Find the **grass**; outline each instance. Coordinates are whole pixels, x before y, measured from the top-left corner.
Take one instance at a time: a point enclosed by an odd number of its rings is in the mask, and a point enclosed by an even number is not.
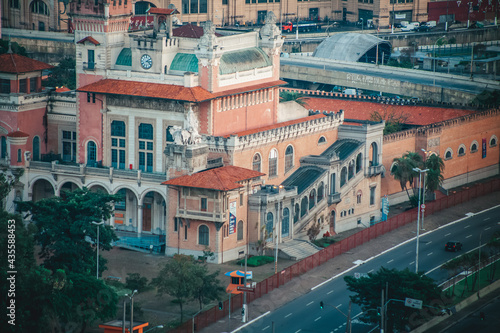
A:
[[[270,263],[274,261],[274,258],[269,256],[252,256],[247,259],[247,266],[252,267],[256,267]],[[244,265],[244,260],[241,260],[237,261],[238,266],[239,265]]]
[[[477,279],[472,287],[473,280],[474,282],[476,271],[467,277],[467,286],[464,279],[456,283],[454,289],[453,296],[452,293],[453,287],[451,286],[443,291],[447,297],[452,298],[454,305],[464,300],[473,294],[477,293],[478,288],[478,284]],[[499,279],[500,279],[500,272],[496,272],[495,276],[492,281],[490,277],[491,267],[490,266],[480,269],[480,288],[484,288]]]
[[[313,241],[311,242],[318,246],[324,248],[329,246],[335,243],[335,241],[333,238],[329,237],[325,237]]]

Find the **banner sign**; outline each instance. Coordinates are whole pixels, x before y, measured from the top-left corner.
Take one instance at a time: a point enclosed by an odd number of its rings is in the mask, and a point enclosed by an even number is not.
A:
[[[387,195],[382,198],[382,221],[386,221],[388,217],[389,209],[389,202],[388,197]]]
[[[236,209],[237,203],[235,200],[234,202],[230,202],[229,207],[229,234],[232,234],[236,232]]]
[[[482,158],[486,158],[486,138],[483,138],[482,141]]]

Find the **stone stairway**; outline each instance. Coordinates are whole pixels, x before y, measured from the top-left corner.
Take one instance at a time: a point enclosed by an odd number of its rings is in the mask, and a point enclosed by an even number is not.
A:
[[[279,256],[293,260],[300,260],[309,256],[319,251],[321,248],[316,246],[308,241],[295,239],[293,240],[288,240],[284,242],[279,244],[278,248],[279,250]]]

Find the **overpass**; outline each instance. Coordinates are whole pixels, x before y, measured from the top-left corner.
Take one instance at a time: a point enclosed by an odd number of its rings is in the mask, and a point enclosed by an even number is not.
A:
[[[472,80],[468,77],[418,70],[408,69],[365,63],[339,61],[308,56],[295,56],[291,53],[290,58],[281,57],[281,78],[292,82],[292,87],[310,89],[317,84],[324,84],[356,88],[403,96],[416,97],[426,101],[459,104],[468,104],[479,94],[485,90],[500,90],[500,82],[480,78]]]

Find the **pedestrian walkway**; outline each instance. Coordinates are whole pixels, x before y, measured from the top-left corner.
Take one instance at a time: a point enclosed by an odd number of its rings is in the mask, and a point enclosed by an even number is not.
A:
[[[298,277],[258,299],[248,305],[249,320],[256,318],[268,311],[272,311],[309,292],[311,288],[332,277],[354,266],[355,260],[367,260],[375,254],[380,253],[408,239],[415,237],[416,221],[377,238],[330,260],[324,264]],[[425,233],[463,217],[470,212],[474,213],[496,205],[500,205],[500,195],[497,191],[488,195],[477,198],[468,202],[425,217]],[[229,332],[241,326],[241,315],[238,310],[230,319],[226,317],[214,324],[201,330],[202,333]],[[400,210],[404,210],[403,205]]]

